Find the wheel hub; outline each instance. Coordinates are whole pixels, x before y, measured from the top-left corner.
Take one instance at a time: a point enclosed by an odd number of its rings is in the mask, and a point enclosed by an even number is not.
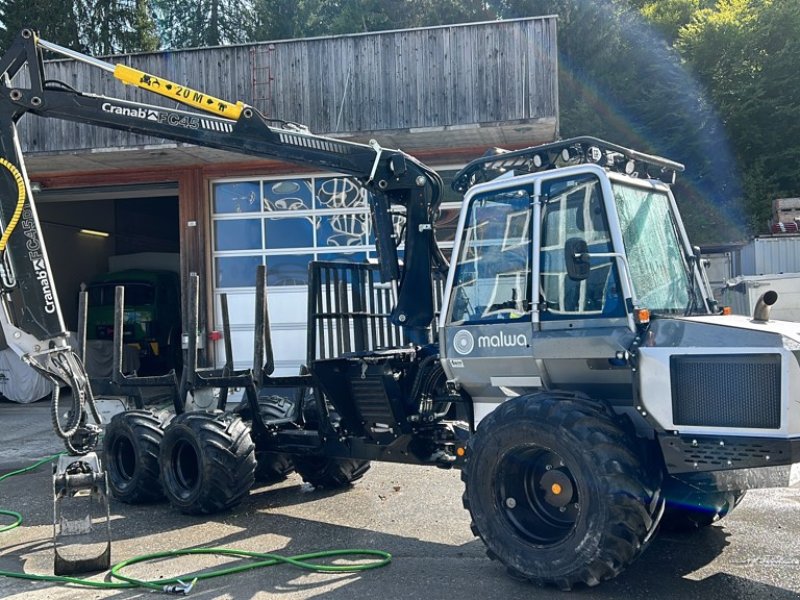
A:
[[[541,478],[538,485],[544,494],[544,499],[547,504],[556,508],[566,507],[571,501],[574,493],[574,488],[568,475],[560,469],[547,471]]]
[[[190,444],[186,442],[177,443],[174,453],[175,478],[183,494],[187,495],[194,491],[199,484],[200,478],[200,471],[199,458],[196,449]]]
[[[553,545],[565,539],[572,531],[578,518],[580,506],[577,486],[569,469],[562,457],[547,448],[536,446],[526,446],[507,453],[500,464],[495,479],[497,503],[507,522],[516,533],[528,541],[538,545]]]
[[[136,469],[136,457],[135,450],[131,441],[126,438],[121,438],[116,440],[112,447],[112,459],[121,478],[125,481],[130,481],[134,476]]]

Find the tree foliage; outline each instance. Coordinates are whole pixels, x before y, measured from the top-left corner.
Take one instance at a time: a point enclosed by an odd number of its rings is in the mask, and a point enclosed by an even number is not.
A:
[[[730,133],[738,165],[743,177],[744,200],[749,210],[751,231],[762,231],[770,216],[770,200],[777,197],[800,195],[800,171],[796,166],[800,160],[800,73],[797,66],[800,62],[800,4],[793,0],[720,0],[713,8],[698,11],[691,22],[681,29],[677,44],[688,65],[700,80]]]
[[[666,40],[672,43],[676,40],[681,29],[692,21],[696,13],[702,9],[714,7],[716,0],[631,0],[631,6],[637,8],[643,16],[660,34]]]
[[[256,39],[273,40],[322,35],[335,35],[469,22],[494,18],[486,2],[479,0],[295,0],[255,0],[254,8],[257,21]]]
[[[79,28],[73,2],[66,0],[1,0],[0,5],[0,45],[3,50],[7,49],[17,37],[20,31],[27,27],[37,29],[43,38],[63,46],[80,49],[78,42]]]
[[[80,28],[79,41],[82,47],[91,54],[106,55],[158,49],[159,45],[155,30],[155,24],[149,12],[148,2],[141,0],[76,0],[75,5]]]
[[[96,55],[104,55],[157,50],[160,44],[148,0],[0,0],[0,49],[7,49],[24,27],[36,29],[42,38],[66,47]]]
[[[167,48],[180,48],[214,46],[247,42],[254,39],[255,25],[255,14],[252,2],[235,0],[153,0],[162,40]]]

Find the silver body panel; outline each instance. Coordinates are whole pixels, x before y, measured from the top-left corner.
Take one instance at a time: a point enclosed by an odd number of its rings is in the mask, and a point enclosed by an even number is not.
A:
[[[796,394],[800,386],[800,364],[797,357],[800,349],[800,324],[776,321],[758,322],[742,316],[706,316],[653,321],[648,336],[639,350],[639,381],[641,393],[641,411],[648,414],[662,429],[690,435],[725,435],[788,439],[800,437],[800,395]],[[780,356],[780,424],[774,428],[692,426],[677,424],[674,416],[672,391],[675,385],[671,375],[670,362],[673,356],[693,356]]]

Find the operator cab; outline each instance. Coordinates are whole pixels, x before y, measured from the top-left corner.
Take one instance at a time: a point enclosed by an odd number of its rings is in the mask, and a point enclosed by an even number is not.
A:
[[[626,352],[638,335],[638,323],[645,308],[652,315],[710,314],[714,308],[708,286],[684,231],[668,184],[649,175],[655,170],[663,177],[683,168],[679,164],[627,150],[589,137],[477,160],[458,175],[453,186],[465,188],[492,170],[511,169],[531,172],[479,183],[467,191],[459,223],[440,324],[440,341],[445,372],[474,399],[476,423],[506,398],[543,389],[581,391],[614,404],[631,405],[632,375]]]

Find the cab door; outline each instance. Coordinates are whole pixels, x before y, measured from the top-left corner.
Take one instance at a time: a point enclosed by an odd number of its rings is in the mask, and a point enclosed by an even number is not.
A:
[[[541,178],[538,187],[541,216],[537,238],[539,242],[538,261],[539,265],[538,292],[539,299],[535,319],[538,323],[532,346],[532,356],[546,389],[580,391],[595,398],[613,401],[631,398],[631,370],[625,357],[634,337],[629,305],[629,291],[620,278],[620,263],[623,252],[621,237],[611,229],[609,215],[615,210],[611,187],[605,174],[600,169],[588,168],[571,174]],[[585,242],[588,252],[588,272],[579,277],[569,269],[570,251],[576,241]]]
[[[534,308],[532,275],[533,183],[511,187],[507,181],[504,188],[468,195],[461,215],[454,254],[454,265],[451,270],[440,331],[440,344],[446,373],[468,392],[473,400],[476,422],[508,397],[539,388],[541,384],[531,352],[531,346]]]

